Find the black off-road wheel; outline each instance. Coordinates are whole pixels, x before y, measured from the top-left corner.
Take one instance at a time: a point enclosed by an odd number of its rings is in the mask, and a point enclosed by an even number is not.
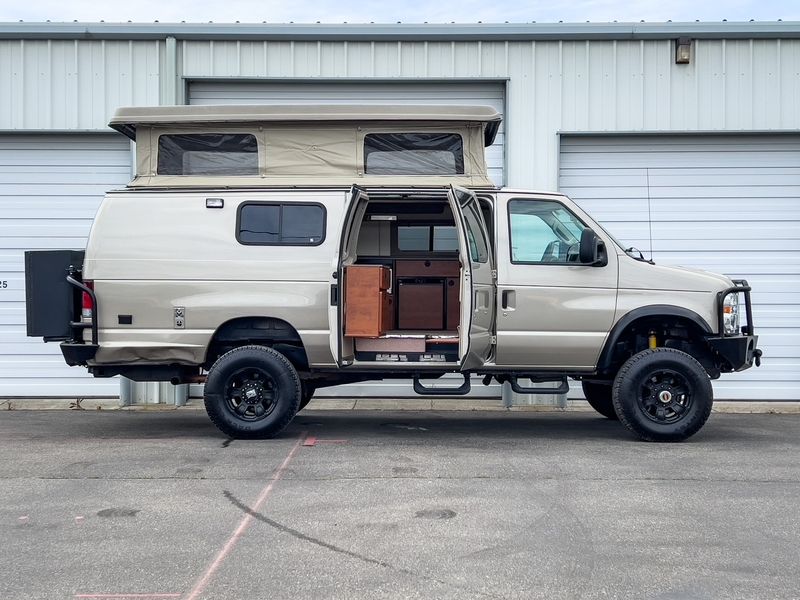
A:
[[[287,426],[298,411],[302,395],[300,379],[295,369],[285,356],[268,347],[252,345],[236,348],[219,357],[209,370],[205,388],[205,406],[210,419],[224,434],[237,439],[262,439],[274,437]]]
[[[301,400],[299,406],[299,410],[304,409],[308,405],[312,398],[316,390],[315,386],[313,384],[306,382],[302,382],[302,393]]]
[[[623,364],[614,381],[612,397],[615,410],[621,422],[643,441],[676,442],[685,440],[699,431],[710,416],[713,403],[713,391],[709,377],[699,362],[686,353],[670,348],[657,348],[643,351],[635,355]]]
[[[590,381],[582,381],[582,388],[587,401],[598,413],[607,418],[613,420],[619,420],[613,405],[612,396],[612,382],[605,383],[601,383]]]

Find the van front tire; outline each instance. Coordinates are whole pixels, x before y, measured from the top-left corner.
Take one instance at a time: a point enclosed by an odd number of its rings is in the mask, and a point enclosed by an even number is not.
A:
[[[620,369],[614,381],[612,397],[615,410],[621,422],[641,439],[646,441],[669,442],[683,441],[701,429],[710,415],[713,403],[713,390],[709,377],[701,364],[690,355],[672,348],[656,348],[640,352],[626,361]]]
[[[272,438],[284,430],[298,411],[302,393],[301,381],[295,369],[285,356],[268,347],[252,345],[236,348],[222,355],[210,368],[205,386],[205,406],[211,421],[225,434],[236,439],[259,439]]]

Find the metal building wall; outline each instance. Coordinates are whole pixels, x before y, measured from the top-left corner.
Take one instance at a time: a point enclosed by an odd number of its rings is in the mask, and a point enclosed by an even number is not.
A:
[[[108,119],[117,107],[128,105],[159,105],[160,74],[163,70],[165,42],[161,41],[67,40],[0,40],[0,130],[107,130]]]
[[[102,130],[115,106],[185,102],[185,81],[200,78],[238,79],[263,78],[282,80],[339,79],[418,80],[507,80],[508,181],[511,185],[550,189],[557,187],[558,131],[676,131],[800,129],[800,39],[694,40],[690,65],[675,65],[673,40],[547,41],[399,41],[395,42],[167,40],[0,40],[0,129]]]
[[[599,41],[451,42],[310,42],[184,41],[179,43],[179,74],[185,78],[356,79],[388,79],[402,84],[403,79],[507,79],[507,126],[508,184],[554,190],[557,185],[558,131],[654,131],[759,130],[800,128],[800,110],[796,107],[800,93],[800,40],[744,40],[694,40],[691,65],[675,65],[673,40]]]

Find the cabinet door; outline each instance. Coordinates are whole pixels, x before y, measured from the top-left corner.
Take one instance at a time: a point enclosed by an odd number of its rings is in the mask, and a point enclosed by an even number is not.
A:
[[[398,330],[412,330],[439,331],[444,328],[444,303],[443,286],[441,282],[436,283],[422,282],[418,283],[401,280],[398,284]]]
[[[452,277],[445,280],[446,308],[446,330],[451,331],[455,331],[458,329],[460,317],[459,284],[458,278]]]

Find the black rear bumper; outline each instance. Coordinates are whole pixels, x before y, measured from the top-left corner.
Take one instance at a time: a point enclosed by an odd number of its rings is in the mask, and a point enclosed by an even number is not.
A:
[[[94,358],[99,347],[99,344],[69,342],[61,342],[60,347],[66,363],[70,366],[86,366],[88,361]]]

